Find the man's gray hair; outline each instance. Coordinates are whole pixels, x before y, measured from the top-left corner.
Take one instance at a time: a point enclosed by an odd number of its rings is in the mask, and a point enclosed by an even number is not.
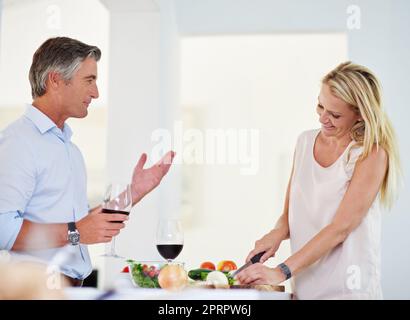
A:
[[[80,65],[85,59],[90,57],[98,61],[101,59],[101,52],[99,48],[95,46],[88,45],[77,40],[66,37],[57,37],[55,38],[51,38],[46,41],[34,52],[32,64],[29,73],[29,78],[33,99],[41,96],[46,93],[46,81],[50,72],[56,72],[60,74],[64,80],[68,82],[73,76],[78,69]]]

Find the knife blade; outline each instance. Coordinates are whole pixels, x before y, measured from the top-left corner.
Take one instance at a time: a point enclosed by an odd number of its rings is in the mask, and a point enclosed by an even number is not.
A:
[[[237,274],[251,265],[255,263],[258,263],[263,255],[267,252],[266,251],[262,251],[264,252],[261,252],[252,257],[249,262],[248,262],[232,273],[232,277],[235,277]]]

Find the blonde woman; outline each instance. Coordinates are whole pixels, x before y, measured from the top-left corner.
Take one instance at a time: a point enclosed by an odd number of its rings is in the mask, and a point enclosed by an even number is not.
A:
[[[375,75],[367,68],[349,62],[341,64],[324,77],[316,109],[321,125],[320,129],[303,132],[298,138],[294,156],[292,173],[287,190],[283,212],[274,229],[257,241],[247,260],[256,254],[265,251],[260,263],[255,264],[239,273],[237,277],[242,284],[278,284],[292,277],[293,289],[296,299],[382,299],[382,292],[380,278],[380,239],[381,227],[380,204],[390,209],[396,196],[400,169],[398,152],[393,128],[382,107],[380,84]],[[290,239],[292,256],[272,270],[261,263],[274,255],[284,239]]]

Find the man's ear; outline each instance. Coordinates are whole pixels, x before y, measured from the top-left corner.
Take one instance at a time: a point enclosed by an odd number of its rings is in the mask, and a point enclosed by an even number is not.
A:
[[[61,84],[61,83],[63,80],[60,74],[56,72],[49,72],[47,79],[47,87],[51,89],[52,90],[56,90]]]

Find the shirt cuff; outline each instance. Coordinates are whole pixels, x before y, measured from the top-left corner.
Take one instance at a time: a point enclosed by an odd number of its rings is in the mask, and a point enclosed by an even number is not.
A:
[[[18,212],[14,211],[15,212],[0,213],[0,250],[11,250],[21,229],[23,222],[23,218]]]

